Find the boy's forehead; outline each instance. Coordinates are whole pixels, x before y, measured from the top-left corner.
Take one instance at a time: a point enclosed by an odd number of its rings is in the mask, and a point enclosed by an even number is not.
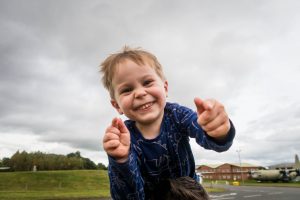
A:
[[[119,68],[117,67],[121,65],[128,64],[130,62],[132,62],[136,64],[141,66],[148,65],[152,67],[153,67],[152,64],[151,60],[149,58],[145,57],[140,57],[140,59],[136,59],[132,58],[128,57],[130,58],[125,58],[119,61],[119,62],[116,67]]]
[[[130,66],[136,66],[144,68],[150,68],[154,70],[155,72],[155,67],[151,64],[153,63],[146,61],[148,60],[142,60],[144,61],[140,62],[130,59],[125,59],[121,61],[113,68],[115,68],[114,71],[112,78],[113,79],[115,75],[119,73],[126,65],[127,67],[127,71],[129,66],[130,69]],[[123,72],[126,71],[125,69]]]
[[[139,79],[147,77],[145,76],[154,75],[160,77],[158,73],[156,72],[155,68],[149,65],[148,63],[142,64],[135,63],[134,61],[128,60],[128,62],[124,62],[117,65],[115,69],[115,72],[112,77],[112,83],[113,87],[120,83],[125,81]]]
[[[126,75],[130,76],[131,75],[131,71],[133,73],[137,70],[134,70],[134,66],[137,66],[143,68],[148,68],[157,75],[163,80],[165,78],[156,70],[158,70],[154,62],[150,59],[146,57],[145,57],[141,60],[137,60],[129,58],[125,58],[121,60],[114,66],[113,71],[111,78],[113,88],[115,86],[116,80],[118,83],[118,80],[122,79],[122,80],[126,79]],[[125,69],[125,70],[122,69],[126,68]],[[133,67],[133,71],[130,70],[132,70]],[[125,76],[125,77],[121,77],[124,76]]]
[[[117,66],[116,67],[115,71],[114,76],[121,75],[128,75],[135,74],[136,71],[144,71],[145,69],[149,69],[154,70],[153,67],[149,66],[147,63],[143,64],[136,63],[134,62],[129,60],[129,61],[121,63]]]

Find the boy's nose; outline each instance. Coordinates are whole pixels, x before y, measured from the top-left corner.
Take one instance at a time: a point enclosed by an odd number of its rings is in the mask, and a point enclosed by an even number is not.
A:
[[[135,94],[135,98],[139,98],[145,96],[147,94],[144,88],[138,88],[137,90],[136,88]]]

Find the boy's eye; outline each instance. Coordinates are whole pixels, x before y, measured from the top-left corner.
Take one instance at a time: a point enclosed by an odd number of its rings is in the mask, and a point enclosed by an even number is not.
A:
[[[124,88],[120,90],[120,94],[128,93],[133,89],[129,88]]]
[[[145,80],[144,82],[144,86],[150,85],[153,81],[154,80]]]

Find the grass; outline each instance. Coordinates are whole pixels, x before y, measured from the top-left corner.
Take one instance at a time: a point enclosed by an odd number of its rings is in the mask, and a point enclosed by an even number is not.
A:
[[[69,199],[88,199],[104,197],[105,198],[110,197],[109,186],[109,181],[107,171],[101,170],[68,170],[64,171],[49,171],[27,172],[0,172],[0,200],[17,200],[21,199],[28,200],[50,200],[59,199],[64,200]],[[300,182],[294,183],[293,182],[287,183],[271,183],[273,182],[258,183],[255,181],[246,181],[240,185],[251,186],[271,186],[300,187]],[[208,181],[204,181],[204,186],[208,193],[224,192],[224,188],[220,188]],[[218,181],[219,185],[226,181]]]
[[[30,200],[45,199],[55,199],[78,198],[90,198],[109,197],[109,183],[107,171],[101,170],[72,170],[68,171],[49,171],[27,172],[8,172],[0,173],[0,200],[13,199],[26,199]]]

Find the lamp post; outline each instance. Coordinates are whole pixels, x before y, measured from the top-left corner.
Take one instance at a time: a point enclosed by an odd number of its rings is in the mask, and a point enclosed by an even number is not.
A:
[[[240,155],[241,149],[239,149],[235,151],[239,154],[238,155],[240,168],[242,183],[244,184],[243,174],[241,160]]]

